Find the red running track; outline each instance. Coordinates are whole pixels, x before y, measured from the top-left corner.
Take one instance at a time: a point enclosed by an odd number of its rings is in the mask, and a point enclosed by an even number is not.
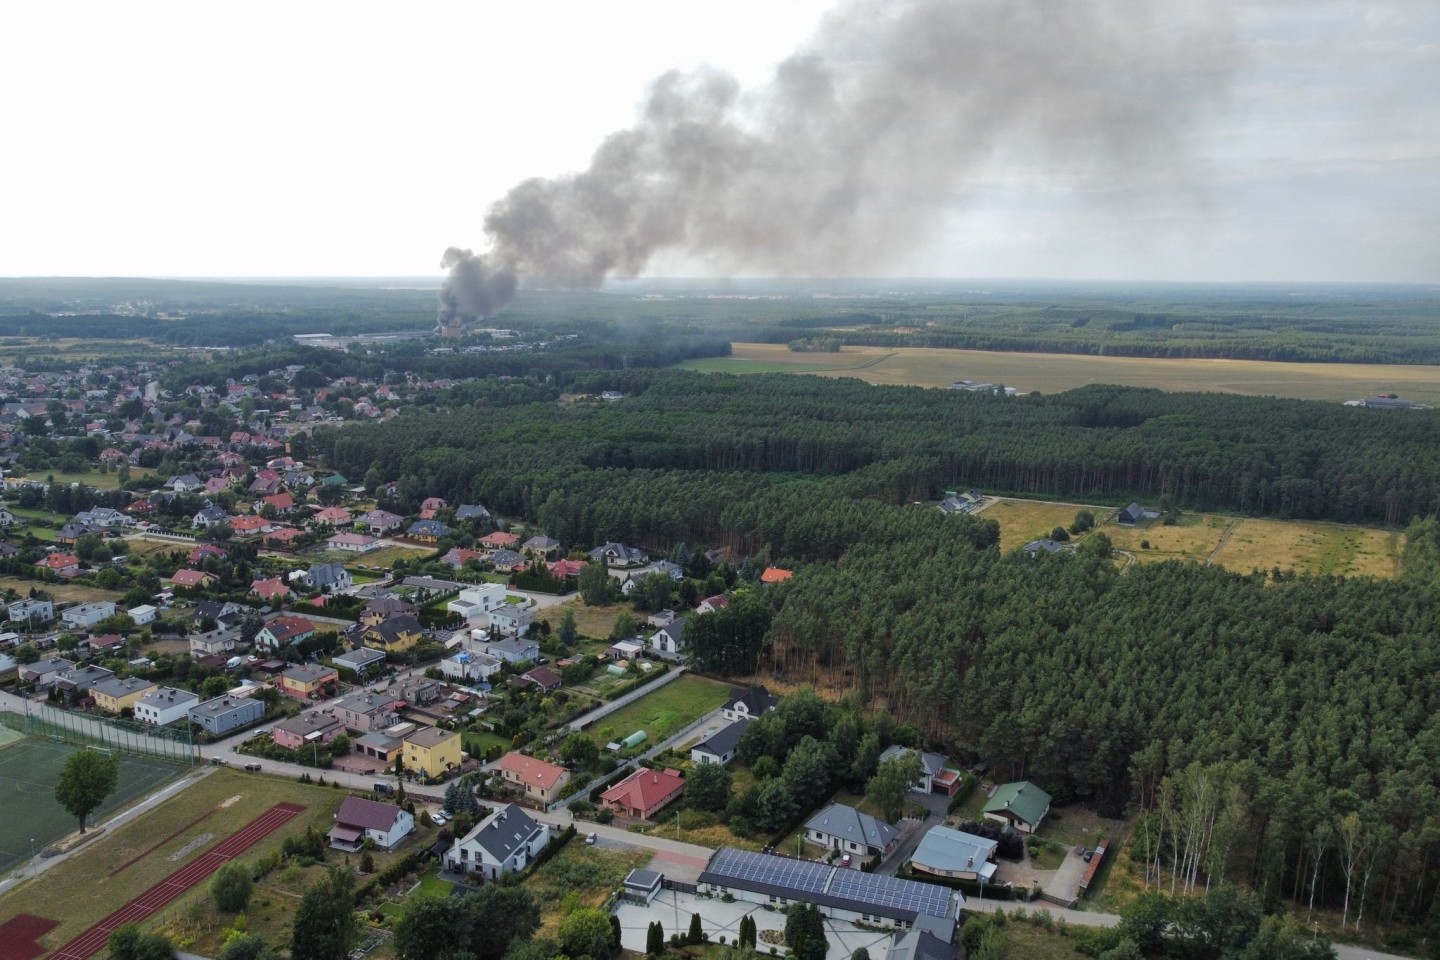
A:
[[[129,904],[99,922],[51,955],[47,960],[86,960],[105,947],[111,932],[126,924],[143,921],[173,902],[188,890],[207,879],[224,863],[238,856],[304,811],[304,806],[281,802],[253,821],[139,896]]]

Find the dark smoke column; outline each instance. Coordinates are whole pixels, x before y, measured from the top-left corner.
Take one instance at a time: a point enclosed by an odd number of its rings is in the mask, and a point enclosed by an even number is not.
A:
[[[502,263],[487,263],[486,258],[474,254],[469,250],[452,247],[445,250],[440,266],[449,272],[440,289],[440,305],[437,321],[437,332],[446,337],[458,337],[464,323],[492,315],[514,298],[516,279],[514,269]]]
[[[636,123],[605,138],[583,172],[520,182],[490,209],[484,225],[492,247],[483,258],[452,248],[444,259],[451,272],[442,291],[441,330],[500,309],[514,293],[516,282],[593,289],[610,276],[634,277],[661,251],[677,252],[714,270],[817,277],[869,275],[892,268],[973,199],[983,184],[1017,182],[1040,197],[1060,187],[1077,200],[1123,217],[1144,212],[1155,198],[1204,200],[1203,171],[1191,148],[1228,98],[1239,62],[1229,3],[1080,0],[842,0],[800,50],[779,65],[771,81],[750,90],[717,69],[667,73],[653,81]]]

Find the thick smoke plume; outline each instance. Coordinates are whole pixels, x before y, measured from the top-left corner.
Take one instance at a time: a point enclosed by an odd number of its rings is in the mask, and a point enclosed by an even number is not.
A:
[[[927,238],[939,219],[962,208],[981,174],[1000,170],[1039,175],[1110,203],[1141,184],[1192,190],[1188,142],[1201,120],[1225,94],[1236,65],[1223,5],[1191,0],[852,0],[828,15],[814,38],[779,66],[770,83],[749,91],[718,70],[667,73],[655,81],[637,123],[606,138],[583,173],[521,182],[491,208],[484,226],[494,245],[484,257],[451,248],[441,314],[465,319],[491,314],[511,299],[518,277],[539,284],[593,288],[610,275],[634,276],[660,251],[673,251],[732,272],[749,269],[784,275],[843,276],[881,269]]]

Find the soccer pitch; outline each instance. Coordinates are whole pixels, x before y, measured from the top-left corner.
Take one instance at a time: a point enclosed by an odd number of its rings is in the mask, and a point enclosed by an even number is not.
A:
[[[32,850],[37,854],[48,845],[77,829],[77,821],[55,801],[54,790],[67,757],[83,747],[32,737],[24,737],[6,746],[0,738],[0,805],[9,811],[0,821],[0,874],[5,874],[29,861]],[[184,767],[173,762],[121,753],[118,787],[87,820],[87,828],[137,798],[157,788],[183,771]]]

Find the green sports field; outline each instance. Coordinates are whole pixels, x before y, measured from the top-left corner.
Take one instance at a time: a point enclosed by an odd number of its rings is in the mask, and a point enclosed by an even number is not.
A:
[[[54,788],[67,757],[81,747],[33,737],[23,737],[13,740],[14,732],[0,726],[0,804],[7,811],[0,819],[0,876],[28,862],[32,848],[37,852],[76,829],[77,821],[54,799]],[[174,763],[121,753],[118,788],[89,819],[88,824],[100,822],[109,814],[162,785],[186,769]]]

